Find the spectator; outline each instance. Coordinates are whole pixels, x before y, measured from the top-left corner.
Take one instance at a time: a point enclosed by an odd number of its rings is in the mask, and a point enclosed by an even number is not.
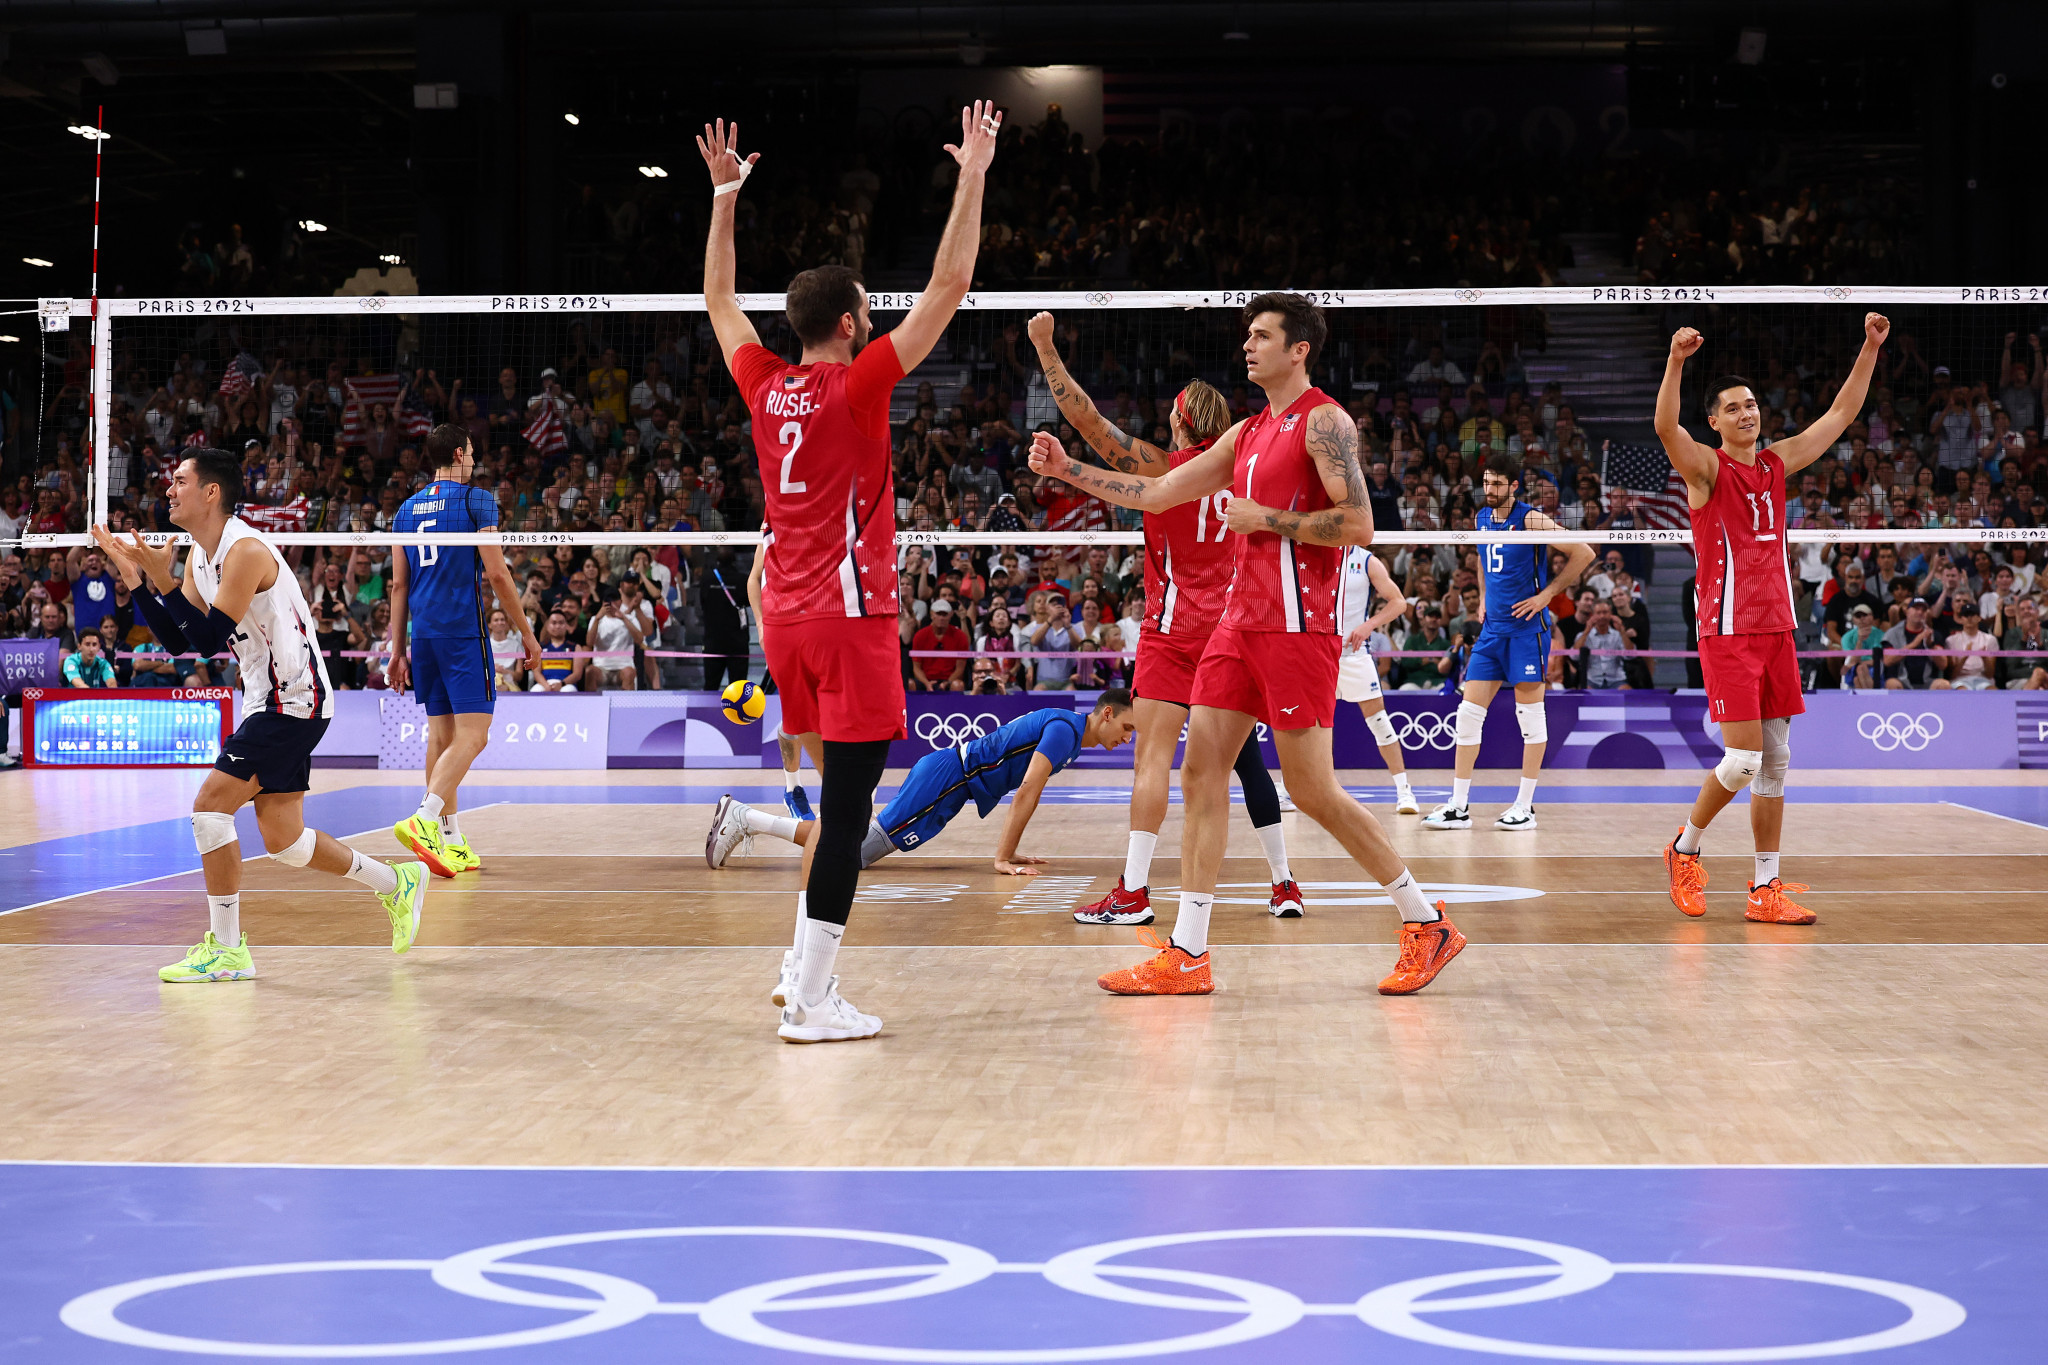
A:
[[[1828,597],[1824,613],[1824,626],[1829,648],[1841,648],[1842,634],[1850,612],[1858,606],[1866,607],[1874,618],[1886,605],[1867,589],[1865,571],[1860,560],[1845,556],[1838,570],[1838,589]]]
[[[1587,688],[1631,690],[1633,685],[1627,680],[1625,661],[1618,653],[1628,647],[1626,637],[1616,624],[1611,602],[1599,600],[1593,604],[1587,627],[1578,639]]]
[[[2014,621],[2005,634],[2001,647],[2005,651],[2024,651],[2021,657],[1999,658],[1997,672],[2004,688],[2011,689],[2036,690],[2048,689],[2048,639],[2044,639],[2039,602],[2030,597],[2018,600],[2013,612]]]
[[[1858,602],[1848,614],[1848,628],[1841,633],[1840,645],[1848,654],[1847,658],[1827,660],[1827,667],[1841,688],[1862,690],[1876,687],[1880,666],[1876,649],[1883,644],[1884,632],[1877,624],[1874,611],[1868,604]]]
[[[1939,639],[1932,625],[1929,602],[1923,597],[1914,597],[1907,605],[1903,620],[1885,633],[1884,644],[1887,652],[1932,650],[1939,647]],[[1884,687],[1897,690],[1943,690],[1950,686],[1942,671],[1939,660],[1921,655],[1888,660]]]
[[[529,690],[548,692],[576,692],[583,681],[589,660],[580,656],[579,646],[570,633],[570,618],[564,610],[554,609],[549,612],[541,642],[542,660],[529,682]]]
[[[1077,651],[1080,643],[1079,633],[1073,629],[1068,604],[1063,596],[1049,594],[1042,599],[1045,615],[1029,628],[1028,647],[1033,652],[1069,653]],[[1072,690],[1076,662],[1071,658],[1045,658],[1035,662],[1033,690]]]
[[[917,631],[912,639],[911,673],[915,689],[921,691],[964,691],[966,686],[967,662],[966,658],[915,658],[916,651],[944,651],[964,654],[974,648],[967,634],[955,624],[953,605],[943,597],[931,603],[931,623]]]
[[[594,655],[585,674],[585,690],[637,690],[635,651],[645,643],[639,617],[622,610],[620,589],[607,585],[599,592],[599,607],[588,628],[585,642]]]
[[[1444,654],[1450,649],[1451,640],[1445,629],[1442,607],[1432,601],[1414,612],[1415,626],[1408,633],[1402,645],[1402,651]],[[1441,687],[1443,675],[1438,660],[1405,659],[1395,661],[1396,667],[1393,677],[1398,678],[1397,687],[1401,690],[1435,690]]]
[[[1957,630],[1944,643],[1950,651],[1962,651],[1963,655],[1950,663],[1950,681],[1953,687],[1971,690],[1992,689],[1995,685],[1990,659],[1983,657],[1983,651],[1994,651],[1999,647],[1996,637],[1982,630],[1980,613],[1976,603],[1966,598],[1956,605]]]

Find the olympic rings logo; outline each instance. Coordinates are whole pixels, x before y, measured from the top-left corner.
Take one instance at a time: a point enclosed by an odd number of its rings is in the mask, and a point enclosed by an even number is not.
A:
[[[1456,748],[1456,730],[1454,714],[1418,712],[1401,715],[1387,712],[1402,748],[1414,748],[1425,747],[1445,751]]]
[[[1914,752],[1923,751],[1944,732],[1942,717],[1934,713],[1923,713],[1916,717],[1898,713],[1887,715],[1864,713],[1857,720],[1857,732],[1882,752],[1891,752],[1901,748]]]
[[[969,740],[982,738],[1002,724],[1001,720],[993,714],[985,713],[970,717],[963,714],[947,715],[928,713],[918,718],[913,728],[916,736],[927,743],[935,751],[954,747]]]
[[[331,1260],[231,1267],[138,1279],[86,1293],[64,1304],[59,1316],[68,1328],[96,1339],[159,1350],[240,1356],[389,1357],[509,1349],[597,1334],[655,1315],[695,1316],[703,1328],[732,1340],[793,1352],[844,1359],[1025,1365],[1181,1354],[1272,1337],[1311,1316],[1352,1317],[1384,1334],[1416,1342],[1490,1354],[1630,1362],[1722,1362],[1843,1356],[1925,1342],[1955,1330],[1968,1316],[1962,1305],[1940,1293],[1892,1281],[1831,1272],[1744,1265],[1659,1262],[1614,1263],[1591,1251],[1534,1239],[1471,1232],[1379,1227],[1306,1227],[1222,1230],[1129,1238],[1066,1251],[1043,1263],[1008,1263],[975,1246],[933,1237],[845,1229],[767,1226],[708,1226],[629,1229],[532,1238],[457,1253],[444,1259]],[[1697,1275],[1824,1285],[1890,1300],[1909,1311],[1906,1320],[1883,1330],[1821,1342],[1703,1349],[1579,1347],[1473,1334],[1429,1321],[1442,1314],[1542,1303],[1599,1289],[1622,1275]],[[312,1345],[235,1342],[137,1328],[117,1316],[133,1300],[175,1289],[283,1275],[422,1269],[443,1290],[491,1303],[577,1315],[553,1324],[484,1335],[418,1341]],[[1106,1345],[959,1349],[844,1341],[799,1333],[762,1320],[765,1316],[874,1306],[928,1298],[983,1282],[996,1274],[1033,1274],[1070,1293],[1119,1304],[1227,1317],[1223,1325],[1175,1336]],[[1167,1248],[1255,1239],[1397,1239],[1496,1248],[1537,1262],[1422,1276],[1371,1290],[1353,1301],[1317,1303],[1263,1282],[1191,1269],[1113,1264],[1119,1257]],[[733,1289],[702,1301],[666,1301],[642,1283],[612,1274],[514,1259],[562,1248],[653,1238],[814,1238],[898,1248],[936,1259],[792,1276]],[[557,1282],[586,1292],[572,1296],[510,1286],[497,1277]],[[1442,1298],[1445,1291],[1532,1279],[1538,1283]],[[1184,1295],[1145,1285],[1178,1285],[1198,1292]]]
[[[1086,294],[1086,301],[1092,305],[1099,307],[1107,307],[1115,297],[1114,293],[1099,291],[1092,291]]]

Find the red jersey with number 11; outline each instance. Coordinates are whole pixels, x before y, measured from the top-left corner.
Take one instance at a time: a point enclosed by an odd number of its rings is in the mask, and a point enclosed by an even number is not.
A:
[[[894,499],[887,403],[903,371],[891,338],[884,335],[863,348],[850,365],[826,362],[794,366],[758,343],[744,345],[733,355],[732,370],[753,418],[753,437],[773,540],[760,551],[768,556],[763,576],[762,613],[764,622],[785,623],[820,616],[893,617],[898,614]]]
[[[1782,458],[1763,448],[1752,465],[1739,462],[1717,449],[1718,471],[1708,503],[1689,510],[1697,566],[1696,611],[1699,637],[1790,632],[1796,629],[1790,573],[1784,536],[1785,468]]]
[[[1222,491],[1144,517],[1146,608],[1145,628],[1178,637],[1205,637],[1221,621],[1235,567],[1235,553],[1226,539],[1229,491]],[[1209,449],[1211,440],[1167,453],[1171,468],[1177,468]]]

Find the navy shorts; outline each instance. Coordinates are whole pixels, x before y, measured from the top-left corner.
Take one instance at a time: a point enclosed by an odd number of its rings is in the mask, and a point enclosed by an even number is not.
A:
[[[240,727],[224,745],[214,768],[240,781],[255,779],[264,793],[304,792],[309,788],[311,756],[329,727],[328,717],[302,719],[275,712],[261,711],[246,715]]]
[[[475,638],[414,638],[411,647],[412,690],[430,717],[452,714],[493,713],[495,698],[495,674],[486,641],[481,635]]]
[[[948,749],[929,753],[912,767],[897,793],[873,823],[891,848],[905,852],[925,844],[941,832],[972,798],[958,750]]]
[[[1483,627],[1473,647],[1464,676],[1467,681],[1497,681],[1516,685],[1545,681],[1551,635],[1548,628],[1510,631],[1496,629],[1489,624]]]

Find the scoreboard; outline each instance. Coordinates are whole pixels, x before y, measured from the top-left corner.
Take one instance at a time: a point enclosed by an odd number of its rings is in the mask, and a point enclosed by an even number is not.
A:
[[[28,688],[22,692],[22,736],[24,761],[29,766],[107,767],[212,766],[234,726],[234,688],[212,687],[169,689],[74,689]]]

